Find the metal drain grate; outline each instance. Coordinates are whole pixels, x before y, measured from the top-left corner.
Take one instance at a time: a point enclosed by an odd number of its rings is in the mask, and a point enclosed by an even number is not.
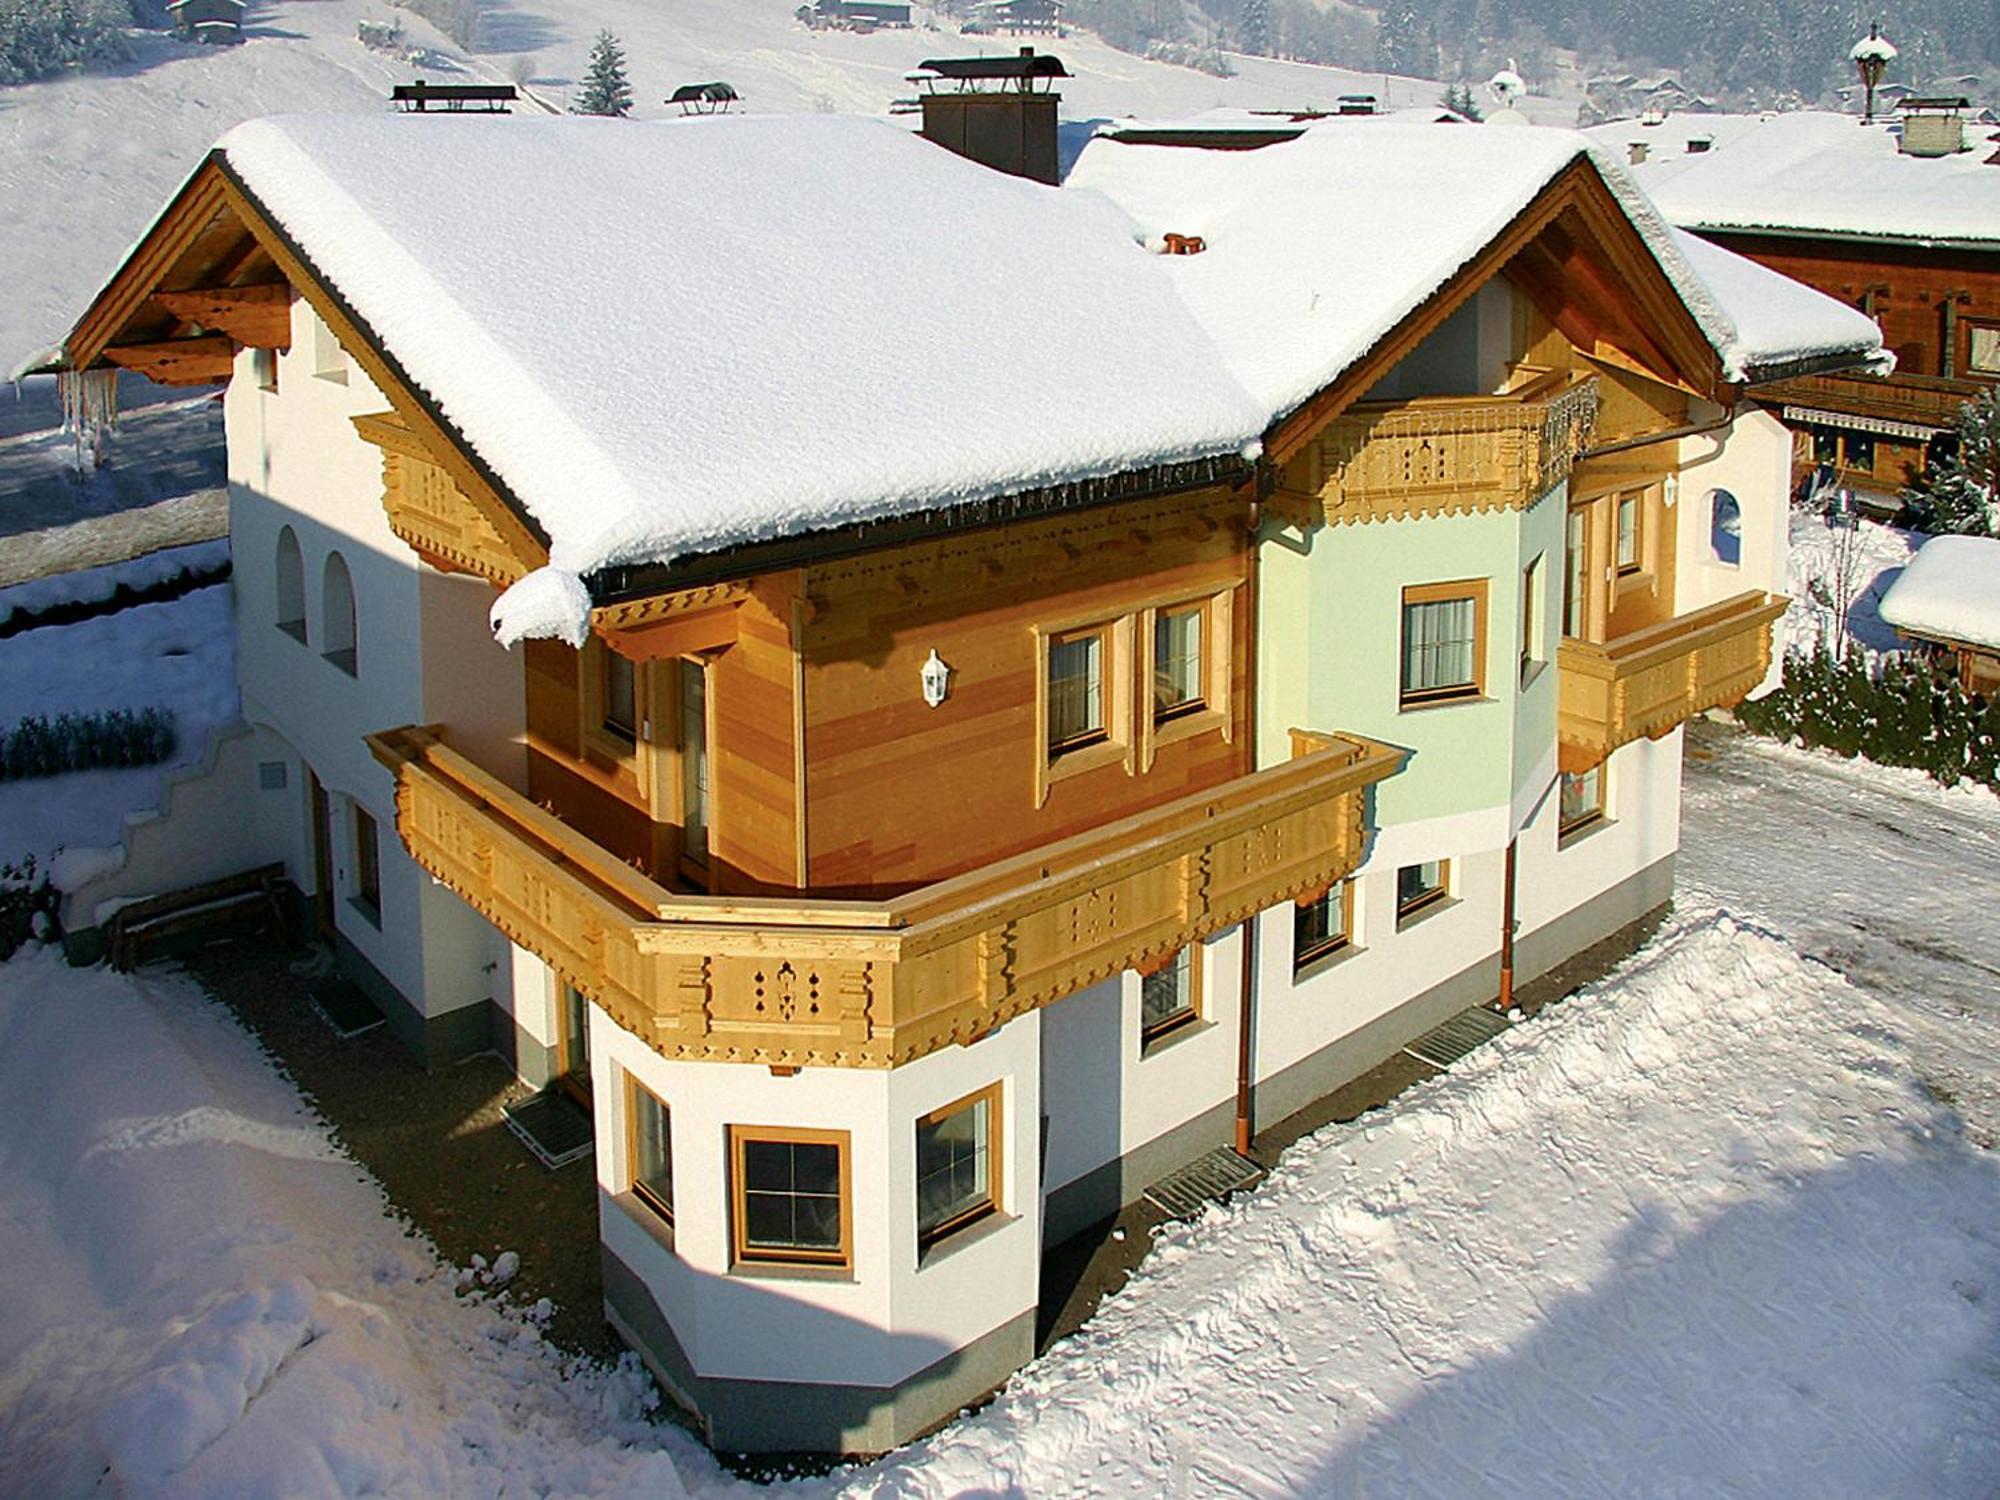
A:
[[[1451,1018],[1406,1046],[1404,1052],[1440,1070],[1448,1070],[1476,1049],[1508,1029],[1509,1023],[1503,1016],[1485,1007],[1475,1007]]]
[[[385,1017],[359,988],[347,980],[329,976],[314,981],[307,990],[313,1008],[342,1040],[350,1040],[385,1024]]]
[[[1159,1180],[1145,1192],[1144,1197],[1171,1217],[1186,1218],[1198,1213],[1210,1202],[1219,1202],[1231,1192],[1250,1186],[1262,1178],[1264,1170],[1228,1147],[1218,1147]]]
[[[545,1090],[527,1099],[502,1107],[506,1126],[546,1168],[554,1170],[591,1154],[593,1143],[593,1125],[590,1115],[568,1095],[554,1090]]]

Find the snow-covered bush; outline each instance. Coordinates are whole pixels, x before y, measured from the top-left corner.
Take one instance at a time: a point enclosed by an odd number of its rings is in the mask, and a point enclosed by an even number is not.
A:
[[[151,707],[136,711],[122,709],[85,713],[65,713],[54,716],[34,715],[21,719],[11,731],[0,731],[0,781],[47,777],[80,770],[154,765],[169,759],[178,745],[174,715],[167,709]]]
[[[2000,401],[1990,389],[1962,407],[1955,433],[1955,447],[1951,454],[1934,462],[1927,473],[1903,495],[1919,528],[1935,534],[1993,535],[2000,516]]]
[[[134,19],[128,0],[0,0],[0,84],[19,83],[106,58],[123,55],[126,45],[125,32]]]
[[[1741,704],[1736,716],[1749,729],[1788,742],[1890,765],[1918,769],[1947,786],[1969,779],[2000,792],[2000,698],[1982,702],[1965,694],[1956,677],[1914,654],[1886,654],[1871,661],[1857,646],[1838,656],[1822,644],[1786,659],[1781,687],[1767,696]]]
[[[0,962],[11,958],[30,937],[47,938],[56,933],[56,916],[60,898],[44,871],[39,870],[34,856],[28,855],[17,864],[0,863]]]

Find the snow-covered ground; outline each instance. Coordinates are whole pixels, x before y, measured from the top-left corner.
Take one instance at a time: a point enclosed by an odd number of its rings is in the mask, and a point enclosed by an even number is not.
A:
[[[169,772],[202,756],[210,732],[237,719],[238,703],[234,673],[234,626],[229,585],[217,582],[168,602],[149,604],[70,624],[38,626],[0,641],[0,728],[10,729],[25,716],[118,709],[169,708],[175,716],[179,747],[168,762],[152,767],[76,772],[57,777],[0,782],[0,864],[32,853],[44,870],[57,847],[101,848],[121,841],[125,814],[158,807]],[[134,561],[0,590],[0,617],[18,600],[34,607],[54,592],[83,599],[125,580],[138,586],[160,576],[160,553]],[[179,556],[215,561],[218,543],[176,550]]]
[[[1691,770],[1682,906],[1673,929],[1608,983],[1525,1024],[1384,1112],[1301,1141],[1260,1192],[1171,1230],[1121,1295],[978,1414],[883,1462],[794,1486],[805,1495],[1677,1495],[1992,1496],[2000,1484],[2000,1165],[1992,1150],[2000,1010],[1982,988],[2000,963],[2000,935],[1976,907],[2000,882],[2000,807],[1988,793],[1939,794],[1898,775],[1732,741]],[[662,1494],[748,1495],[675,1426],[647,1424],[633,1371],[565,1366],[520,1314],[453,1294],[454,1276],[409,1239],[233,1023],[179,978],[70,971],[34,952],[0,971],[0,1212],[0,1463],[24,1493],[186,1494]],[[1963,902],[1939,905],[1933,872],[1946,868]]]
[[[1859,517],[1850,525],[1830,523],[1825,517],[1795,510],[1791,513],[1788,575],[1791,606],[1778,623],[1773,646],[1777,652],[1808,651],[1821,640],[1836,651],[1853,641],[1871,653],[1899,649],[1902,642],[1878,614],[1879,600],[1926,538],[1922,535]]]

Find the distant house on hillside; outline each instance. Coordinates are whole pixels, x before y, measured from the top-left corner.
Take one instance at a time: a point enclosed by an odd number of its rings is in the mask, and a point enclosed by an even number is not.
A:
[[[839,29],[867,31],[883,28],[909,28],[912,24],[911,5],[905,0],[814,0],[810,4],[802,5],[796,13],[799,19],[814,29]]]
[[[177,34],[185,38],[216,44],[232,44],[241,41],[245,0],[171,0],[167,8]]]

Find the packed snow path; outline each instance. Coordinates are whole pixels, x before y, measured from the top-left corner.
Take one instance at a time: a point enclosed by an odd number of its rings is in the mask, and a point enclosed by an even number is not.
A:
[[[809,1496],[1546,1495],[1993,1496],[2000,1471],[2000,1159],[1967,1138],[2000,1123],[1969,1095],[1954,1109],[1937,1070],[1948,1051],[1991,1085],[2000,1010],[1948,997],[1978,981],[1968,962],[1846,964],[1867,989],[1817,959],[1850,887],[1878,915],[1922,907],[1926,878],[1994,890],[1993,810],[1880,773],[1738,746],[1690,776],[1686,902],[1677,927],[1606,985],[1527,1023],[1379,1114],[1301,1142],[1261,1191],[1170,1231],[1126,1290],[979,1414],[886,1461],[794,1487]],[[181,981],[69,972],[44,953],[0,969],[0,1160],[0,1465],[25,1493],[208,1494],[673,1494],[673,1465],[694,1495],[752,1495],[675,1429],[640,1422],[630,1372],[567,1371],[520,1321],[450,1297],[450,1279],[400,1233],[232,1025]]]

